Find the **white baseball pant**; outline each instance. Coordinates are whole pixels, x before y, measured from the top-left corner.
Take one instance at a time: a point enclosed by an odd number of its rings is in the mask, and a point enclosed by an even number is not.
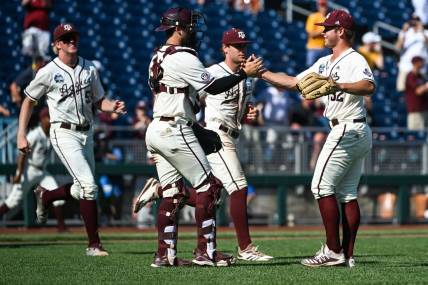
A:
[[[333,127],[327,138],[317,161],[311,187],[313,193],[316,199],[335,194],[339,201],[345,203],[357,199],[357,189],[361,175],[363,162],[364,158],[371,148],[372,144],[372,135],[370,127],[364,123],[341,123]]]
[[[70,174],[73,178],[73,184],[70,191],[72,196],[76,199],[95,200],[97,197],[98,188],[94,177],[95,173],[94,146],[93,135],[93,131],[91,128],[88,132],[83,132],[60,128],[60,124],[56,123],[51,124],[50,135],[53,148]]]

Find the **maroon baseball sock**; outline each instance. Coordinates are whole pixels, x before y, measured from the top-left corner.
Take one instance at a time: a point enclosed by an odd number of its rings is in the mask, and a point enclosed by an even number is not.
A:
[[[57,225],[58,231],[65,231],[66,229],[65,223],[64,220],[63,206],[56,206],[53,208],[55,216],[57,220]]]
[[[207,242],[209,242],[204,236],[204,229],[202,228],[203,222],[211,219],[215,220],[215,207],[214,198],[212,194],[212,187],[208,191],[197,193],[196,197],[195,220],[196,218],[197,232],[198,238],[197,247],[200,251],[205,252],[207,248]],[[215,247],[215,238],[210,242],[213,242]],[[215,228],[214,230],[214,237],[215,235]]]
[[[6,213],[10,210],[8,206],[4,203],[0,206],[0,217]]]
[[[196,205],[196,199],[197,195],[196,190],[192,187],[186,187],[187,196],[186,205],[193,207],[197,206]]]
[[[96,247],[100,245],[100,240],[98,232],[98,215],[97,204],[96,200],[86,200],[80,199],[80,209],[81,215],[84,221],[89,241],[89,247]]]
[[[166,252],[169,245],[165,243],[165,239],[171,240],[171,237],[166,238],[165,229],[166,227],[176,225],[176,215],[179,214],[175,211],[176,206],[173,202],[173,198],[163,198],[160,203],[158,210],[157,218],[158,240],[158,256],[164,256],[167,254]],[[174,236],[176,244],[175,249],[177,248],[177,228]]]
[[[319,207],[326,233],[327,245],[329,249],[334,251],[335,253],[339,253],[341,249],[340,243],[339,232],[340,215],[338,206],[337,201],[335,195],[324,197],[318,199],[318,203]]]
[[[248,223],[246,198],[247,200],[247,188],[244,188],[234,192],[230,196],[230,214],[236,231],[238,243],[241,250],[246,249],[251,242]]]
[[[72,198],[70,191],[72,184],[73,183],[69,183],[61,186],[58,188],[54,190],[50,191],[49,190],[44,192],[42,198],[44,206],[45,205],[49,205],[53,202],[59,200],[68,200]]]
[[[356,199],[347,203],[341,203],[342,215],[342,220],[343,234],[342,247],[344,251],[345,257],[348,258],[353,256],[353,251],[358,229],[360,222],[360,212],[359,205]]]

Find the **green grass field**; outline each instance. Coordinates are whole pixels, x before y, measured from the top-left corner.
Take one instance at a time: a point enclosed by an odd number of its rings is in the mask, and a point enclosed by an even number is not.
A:
[[[88,257],[84,256],[85,242],[85,233],[53,234],[42,234],[37,232],[30,234],[0,234],[0,284],[118,284],[252,284],[380,284],[428,284],[428,229],[402,229],[404,230],[360,231],[356,252],[357,268],[350,269],[345,267],[309,268],[300,265],[299,260],[313,254],[318,250],[324,234],[319,231],[277,231],[273,232],[257,231],[253,233],[253,240],[265,252],[275,256],[274,261],[262,263],[238,262],[230,268],[189,267],[185,268],[164,268],[154,269],[150,266],[156,246],[154,233],[102,233],[104,244],[111,254],[109,257]],[[191,258],[195,242],[194,233],[180,233],[179,250],[179,257]],[[232,232],[219,232],[218,249],[230,253],[235,253],[235,240]]]

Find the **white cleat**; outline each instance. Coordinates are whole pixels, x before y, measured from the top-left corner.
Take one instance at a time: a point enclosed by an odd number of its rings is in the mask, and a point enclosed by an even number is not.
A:
[[[100,246],[98,247],[90,247],[86,248],[86,256],[107,256],[109,255],[107,251],[102,248],[104,247]]]
[[[249,245],[248,245],[246,249],[242,250],[240,250],[239,246],[238,249],[237,258],[241,260],[252,261],[268,261],[274,258],[259,251],[257,246],[251,244]]]
[[[160,184],[158,180],[154,178],[149,178],[140,192],[134,205],[133,209],[134,213],[138,213],[146,204],[158,198],[159,198],[158,188],[160,188]]]
[[[335,252],[329,249],[327,245],[322,245],[321,249],[312,257],[311,258],[303,259],[300,264],[311,267],[332,266],[341,265],[345,264],[346,261],[343,252],[339,253],[335,253]]]
[[[356,265],[355,259],[352,257],[348,258],[350,259],[346,259],[345,265],[350,268],[354,268]]]

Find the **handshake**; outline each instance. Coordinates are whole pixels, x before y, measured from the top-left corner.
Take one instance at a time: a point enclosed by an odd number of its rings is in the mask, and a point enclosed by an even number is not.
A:
[[[245,72],[248,77],[261,77],[262,74],[267,70],[264,66],[263,64],[263,60],[261,57],[257,57],[253,54],[247,59],[241,63],[241,69]]]

